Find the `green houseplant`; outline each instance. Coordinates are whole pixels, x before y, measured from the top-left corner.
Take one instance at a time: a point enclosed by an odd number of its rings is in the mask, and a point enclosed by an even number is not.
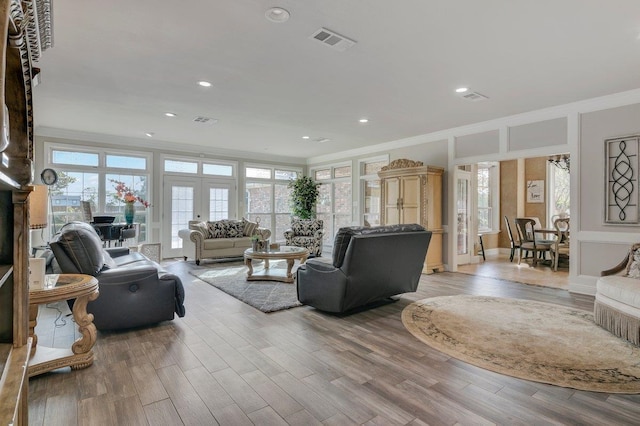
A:
[[[319,192],[318,187],[320,184],[315,182],[311,177],[306,176],[302,176],[288,182],[288,188],[292,189],[290,200],[290,206],[292,210],[292,215],[301,219],[310,219],[315,217],[315,207]]]

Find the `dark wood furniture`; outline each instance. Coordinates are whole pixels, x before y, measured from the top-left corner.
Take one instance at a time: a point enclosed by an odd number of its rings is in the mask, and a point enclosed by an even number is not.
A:
[[[25,2],[18,0],[1,0],[0,5],[0,51],[0,101],[0,197],[0,297],[0,424],[28,424],[27,396],[28,392],[27,367],[31,346],[28,334],[28,290],[29,196],[32,191],[33,161],[33,126],[32,93],[34,79],[39,70],[32,67],[30,60],[39,58],[42,49],[40,31],[51,30],[50,9],[45,10],[44,4],[51,5],[45,0]],[[49,22],[40,22],[45,17]]]
[[[538,257],[543,257],[546,252],[550,251],[551,245],[550,241],[537,240],[535,237],[535,231],[534,227],[536,223],[534,219],[530,218],[516,218],[515,221],[520,243],[518,264],[521,263],[523,251],[529,252],[529,251],[533,253],[532,265],[535,267],[537,265]]]

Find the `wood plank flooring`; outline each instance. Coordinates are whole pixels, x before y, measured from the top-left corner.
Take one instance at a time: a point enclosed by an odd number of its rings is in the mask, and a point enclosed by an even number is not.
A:
[[[569,294],[566,290],[526,285],[492,278],[453,273],[440,273],[422,276],[418,292],[402,296],[397,302],[348,316],[329,316],[307,306],[265,315],[188,274],[192,264],[177,260],[166,267],[182,277],[186,292],[187,316],[147,328],[122,332],[100,333],[95,347],[96,361],[90,368],[77,371],[65,369],[30,379],[29,418],[30,425],[320,425],[531,424],[640,424],[640,395],[620,395],[584,392],[525,381],[483,370],[449,357],[421,343],[403,328],[400,313],[412,301],[440,295],[469,294],[521,298],[592,310],[593,297]],[[69,316],[65,326],[53,327],[57,311],[42,306],[37,330],[41,343],[63,347],[73,342],[75,326]]]

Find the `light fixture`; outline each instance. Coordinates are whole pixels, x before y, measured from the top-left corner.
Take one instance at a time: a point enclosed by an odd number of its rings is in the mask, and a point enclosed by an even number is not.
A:
[[[167,112],[166,111],[165,116],[170,117],[175,117],[178,115],[176,114],[171,112]]]
[[[290,17],[290,13],[286,10],[280,7],[272,7],[265,12],[265,17],[270,21],[276,23],[282,23],[287,21]]]
[[[210,82],[206,81],[202,80],[204,81],[199,81],[198,84],[199,85],[203,87],[210,87],[213,85]]]
[[[556,155],[549,158],[548,161],[555,166],[567,172],[568,173],[570,173],[570,158],[569,156],[565,154],[560,154],[562,155]]]
[[[301,136],[303,137],[301,138],[306,140],[311,138],[308,136]]]
[[[34,190],[29,197],[29,229],[42,229],[47,227],[48,223],[48,185],[34,185]]]
[[[469,90],[468,89],[467,87],[460,87],[455,90],[456,93],[463,93]]]
[[[153,137],[154,133],[152,132],[146,132],[145,135],[150,138]]]
[[[367,123],[370,121],[366,118],[362,118],[358,120],[360,121],[358,122],[363,123]]]
[[[29,196],[29,228],[32,230],[40,230],[40,232],[30,232],[30,245],[31,249],[38,247],[46,246],[47,244],[44,237],[44,230],[48,225],[49,203],[49,191],[47,185],[34,185],[34,189]]]

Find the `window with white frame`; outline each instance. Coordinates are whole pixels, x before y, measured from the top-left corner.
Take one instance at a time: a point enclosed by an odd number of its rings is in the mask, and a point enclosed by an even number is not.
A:
[[[499,212],[498,202],[499,202],[498,190],[499,168],[498,163],[492,162],[486,162],[477,164],[477,195],[478,225],[478,232],[483,233],[494,231],[498,229],[500,223],[498,218]]]
[[[302,170],[276,166],[264,165],[246,165],[245,170],[245,217],[250,220],[258,220],[261,227],[271,229],[271,241],[284,241],[284,231],[289,228],[291,223],[290,219],[291,213],[289,202],[291,191],[288,187],[289,181],[301,175]]]
[[[360,170],[361,194],[360,198],[361,202],[361,224],[367,226],[376,226],[381,225],[380,219],[381,197],[381,182],[378,173],[384,166],[388,165],[389,161],[388,156],[383,156],[369,159],[359,160]]]
[[[548,216],[548,226],[553,228],[553,222],[558,218],[565,218],[570,216],[570,175],[569,170],[557,166],[548,162],[548,189],[547,191],[549,199],[547,203],[548,209],[547,218]]]
[[[124,222],[124,201],[115,188],[122,183],[135,197],[152,204],[150,187],[151,155],[142,153],[121,151],[87,149],[69,145],[46,144],[45,148],[49,161],[44,165],[55,169],[59,177],[58,182],[51,187],[52,233],[68,222],[85,220],[81,201],[89,201],[93,215],[102,214],[115,216],[115,222]],[[136,201],[134,223],[139,224],[138,241],[145,241],[147,236],[147,225],[149,221],[149,209],[142,203]]]
[[[352,208],[352,167],[350,163],[325,166],[312,169],[311,174],[315,181],[320,183],[318,200],[316,206],[316,217],[323,220],[324,232],[324,244],[332,245],[335,234],[340,227],[351,226],[353,221]]]

